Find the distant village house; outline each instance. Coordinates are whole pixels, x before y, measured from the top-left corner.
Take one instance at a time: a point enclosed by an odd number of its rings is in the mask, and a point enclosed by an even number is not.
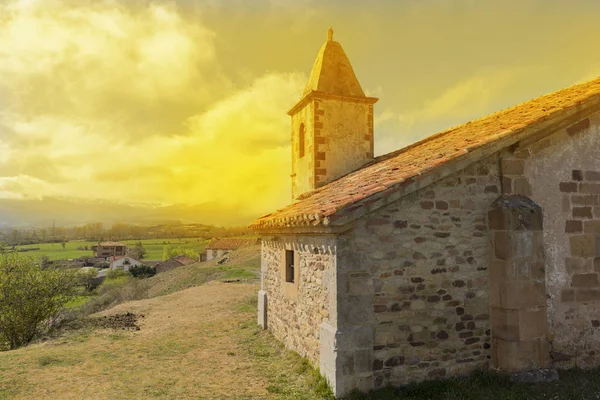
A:
[[[92,246],[92,250],[94,253],[95,257],[105,258],[119,256],[124,256],[126,253],[127,245],[119,242],[100,242],[96,245]]]
[[[117,269],[121,269],[127,272],[132,267],[136,267],[142,265],[142,262],[130,256],[116,256],[110,258],[110,269],[113,270]]]

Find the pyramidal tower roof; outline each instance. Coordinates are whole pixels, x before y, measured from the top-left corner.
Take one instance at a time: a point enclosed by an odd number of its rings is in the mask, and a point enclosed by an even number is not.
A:
[[[333,40],[333,29],[329,27],[326,41],[321,48],[316,59],[307,85],[302,95],[306,95],[313,91],[334,95],[356,97],[366,97],[355,74],[348,58],[339,42]]]

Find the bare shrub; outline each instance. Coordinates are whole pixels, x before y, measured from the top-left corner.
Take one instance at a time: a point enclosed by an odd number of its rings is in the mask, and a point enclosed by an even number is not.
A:
[[[77,290],[78,280],[76,271],[58,266],[47,266],[43,268],[40,262],[28,257],[24,257],[14,253],[0,254],[0,347],[14,349],[30,343],[36,336],[49,327],[52,322]]]

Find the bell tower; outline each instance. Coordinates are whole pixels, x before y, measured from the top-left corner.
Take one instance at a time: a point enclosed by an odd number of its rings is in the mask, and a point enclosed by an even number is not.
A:
[[[292,120],[292,198],[294,202],[305,194],[357,169],[374,159],[373,105],[379,99],[365,96],[347,56],[339,43],[333,40],[333,31],[330,26],[327,33],[327,40],[320,49],[302,98],[288,113]]]

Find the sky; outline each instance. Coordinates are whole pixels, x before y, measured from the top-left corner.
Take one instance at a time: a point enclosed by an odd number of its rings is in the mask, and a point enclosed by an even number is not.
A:
[[[375,106],[375,153],[383,154],[450,127],[579,82],[600,77],[600,36],[597,31],[600,2],[589,0],[509,0],[505,1],[467,0],[388,1],[384,0],[171,0],[0,0],[0,199],[22,200],[60,198],[161,205],[219,204],[223,212],[242,207],[247,215],[262,215],[291,203],[290,174],[291,170],[290,117],[285,113],[299,100],[329,25],[344,49],[366,94],[381,99]]]

